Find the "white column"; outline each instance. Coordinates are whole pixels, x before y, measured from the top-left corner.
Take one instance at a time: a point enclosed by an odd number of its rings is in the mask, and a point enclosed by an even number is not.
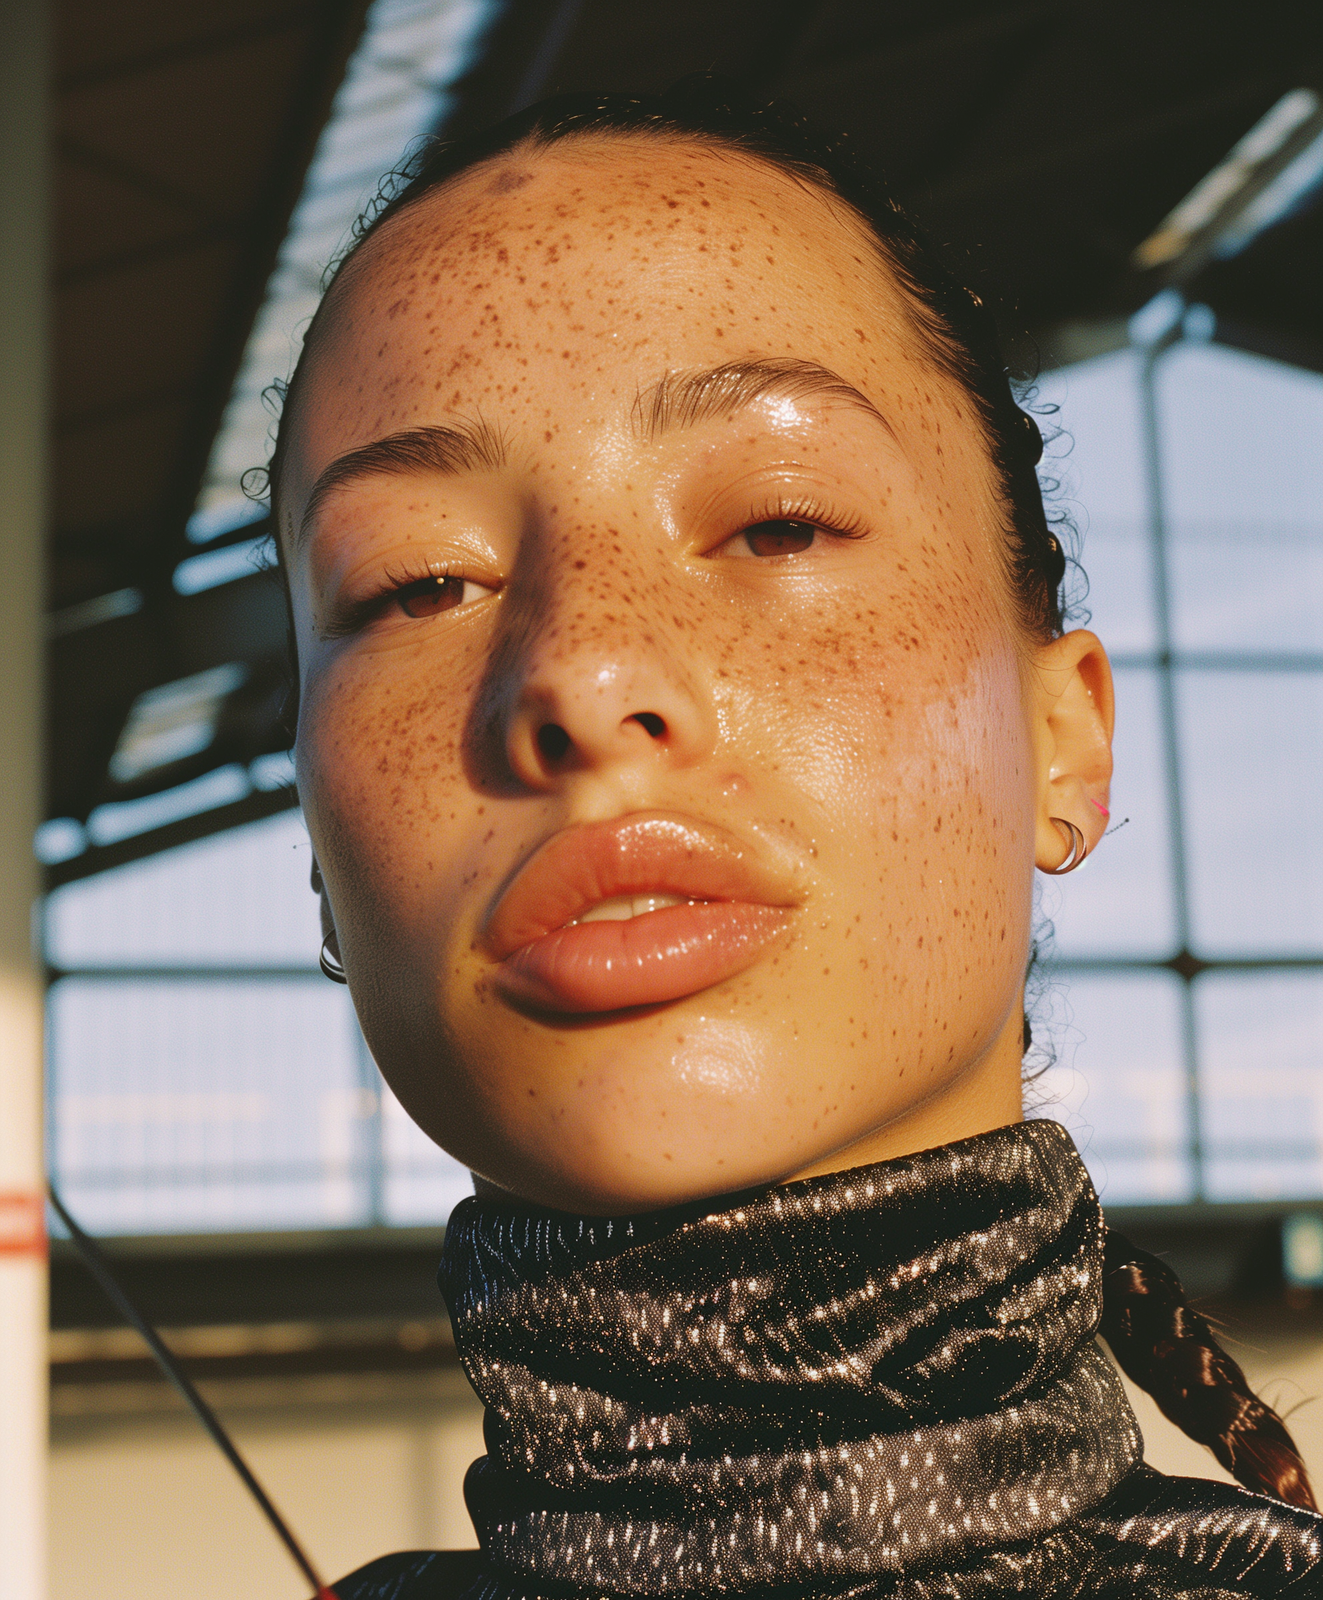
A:
[[[45,1496],[47,1436],[47,1282],[42,1217],[41,977],[32,942],[32,913],[39,886],[32,844],[41,801],[43,556],[46,410],[47,8],[42,0],[0,0],[0,1595],[6,1600],[40,1600],[46,1590]]]

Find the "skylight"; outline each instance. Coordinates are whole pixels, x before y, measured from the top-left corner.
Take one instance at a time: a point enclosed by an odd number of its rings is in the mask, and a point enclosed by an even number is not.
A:
[[[1284,218],[1323,179],[1323,131],[1320,127],[1320,99],[1313,90],[1300,88],[1286,93],[1133,252],[1133,264],[1144,271],[1178,262],[1202,238],[1213,256],[1224,259],[1246,247],[1256,235]]]
[[[128,784],[154,771],[205,751],[212,744],[225,698],[244,683],[248,670],[240,663],[231,663],[151,689],[139,695],[133,703],[108,769],[116,783]]]
[[[242,493],[243,473],[267,462],[272,416],[262,398],[265,389],[292,370],[302,332],[317,305],[323,271],[347,239],[354,220],[415,139],[432,133],[445,118],[452,86],[467,67],[472,52],[495,9],[494,0],[375,0],[311,165],[262,308],[256,320],[208,466],[197,508],[187,527],[190,541],[203,545],[262,515]],[[241,577],[252,568],[238,562],[226,576]]]

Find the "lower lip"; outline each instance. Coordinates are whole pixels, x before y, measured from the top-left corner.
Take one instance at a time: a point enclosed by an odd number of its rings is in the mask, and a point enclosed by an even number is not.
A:
[[[745,970],[786,924],[789,913],[783,908],[737,901],[700,903],[666,908],[619,921],[590,921],[560,928],[519,949],[499,965],[497,983],[506,997],[538,1009],[570,1014],[601,1012],[669,1002],[704,990]]]

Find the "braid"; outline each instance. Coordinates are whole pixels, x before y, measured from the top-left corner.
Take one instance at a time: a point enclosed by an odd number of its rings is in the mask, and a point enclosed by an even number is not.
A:
[[[1208,1321],[1188,1304],[1178,1278],[1166,1264],[1108,1228],[1104,1264],[1104,1306],[1100,1329],[1122,1370],[1154,1399],[1163,1413],[1187,1435],[1210,1448],[1217,1459],[1246,1488],[1307,1509],[1317,1509],[1306,1468],[1282,1419],[1252,1392],[1240,1366],[1218,1345]]]

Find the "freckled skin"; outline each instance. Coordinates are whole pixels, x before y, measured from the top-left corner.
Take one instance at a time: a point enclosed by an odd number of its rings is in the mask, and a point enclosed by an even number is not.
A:
[[[1054,866],[1066,850],[1050,816],[1071,819],[1096,843],[1109,772],[1110,701],[1105,656],[1087,633],[1041,646],[1022,637],[1008,590],[992,472],[967,399],[924,361],[897,289],[841,209],[761,164],[684,145],[617,139],[564,144],[479,167],[386,226],[344,273],[301,386],[282,496],[286,550],[316,475],[345,452],[407,427],[483,422],[504,440],[509,464],[462,477],[379,476],[330,497],[290,565],[302,679],[298,782],[355,1002],[375,1058],[408,1111],[435,1140],[489,1181],[537,1200],[596,1212],[652,1206],[920,1149],[1018,1119],[1022,983],[1030,933],[1033,862]],[[572,1018],[523,1014],[500,998],[478,936],[495,897],[532,850],[564,826],[657,810],[722,826],[776,872],[797,904],[786,930],[742,975],[688,998],[640,1012]],[[890,424],[824,399],[772,401],[652,440],[636,426],[635,398],[665,375],[783,355],[822,363],[864,393]],[[414,619],[390,602],[355,633],[324,636],[345,601],[432,571],[482,586],[457,609]],[[773,515],[796,515],[849,531],[776,561],[751,556],[739,530]],[[552,760],[536,740],[549,721],[570,734],[570,749]],[[660,718],[660,738],[631,718]]]

